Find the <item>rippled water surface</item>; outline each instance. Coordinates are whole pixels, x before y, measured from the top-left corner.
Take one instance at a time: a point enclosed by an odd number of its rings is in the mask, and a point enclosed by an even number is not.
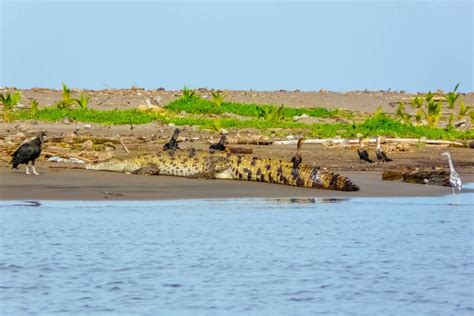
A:
[[[217,200],[146,202],[43,202],[38,206],[24,202],[0,201],[1,223],[0,302],[3,315],[44,314],[138,314],[142,315],[205,314],[312,315],[316,314],[405,315],[466,315],[474,313],[473,195],[462,195],[461,206],[449,205],[452,197],[395,199],[307,200]]]

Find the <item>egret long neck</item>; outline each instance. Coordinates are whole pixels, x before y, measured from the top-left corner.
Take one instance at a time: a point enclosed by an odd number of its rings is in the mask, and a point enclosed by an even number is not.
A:
[[[451,157],[448,156],[448,161],[451,172],[452,170],[453,172],[454,168],[451,158]]]

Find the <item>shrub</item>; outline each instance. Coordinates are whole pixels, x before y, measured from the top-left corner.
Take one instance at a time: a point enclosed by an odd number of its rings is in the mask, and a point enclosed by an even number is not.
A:
[[[226,94],[221,91],[211,91],[212,99],[212,101],[215,105],[216,106],[220,108],[224,101]]]
[[[194,90],[189,89],[189,87],[185,86],[183,89],[183,96],[182,98],[189,101],[199,97],[196,93],[196,91]]]
[[[55,103],[55,106],[59,109],[70,109],[74,103],[75,102],[73,98],[72,100],[71,93],[71,91],[63,81],[62,86],[62,100],[59,101]]]
[[[79,105],[80,109],[84,111],[88,109],[89,96],[85,94],[81,94],[79,99],[74,99],[75,102]]]
[[[8,92],[4,95],[0,92],[0,99],[2,103],[3,107],[3,118],[4,122],[9,122],[10,120],[10,113],[12,109],[16,106],[21,98],[21,92],[17,91],[16,91],[12,93]]]
[[[38,114],[39,108],[39,102],[35,99],[34,99],[31,101],[30,112],[33,118],[36,118]]]

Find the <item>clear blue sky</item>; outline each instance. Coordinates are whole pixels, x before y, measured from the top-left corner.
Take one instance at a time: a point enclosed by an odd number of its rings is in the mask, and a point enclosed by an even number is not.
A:
[[[325,2],[319,1],[294,3],[270,1],[256,2],[230,2],[224,3],[191,1],[178,3],[151,1],[140,2],[86,1],[35,1],[23,2],[1,0],[1,86],[60,88],[61,80],[75,88],[125,88],[134,85],[150,89],[161,87],[180,90],[185,84],[192,88],[205,87],[212,88],[268,90],[286,89],[347,91],[357,89],[423,91],[441,89],[450,90],[460,81],[462,91],[473,91],[473,1],[439,1]]]

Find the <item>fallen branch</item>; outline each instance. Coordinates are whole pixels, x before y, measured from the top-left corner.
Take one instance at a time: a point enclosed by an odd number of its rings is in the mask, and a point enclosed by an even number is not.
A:
[[[122,146],[127,153],[128,154],[130,154],[130,151],[129,150],[124,143],[121,138],[119,134],[118,135],[119,141]]]
[[[449,172],[445,170],[385,170],[382,175],[382,180],[387,181],[394,181],[398,180],[403,182],[412,183],[425,184],[429,185],[450,186],[449,176]]]
[[[421,138],[384,138],[383,141],[385,143],[390,142],[394,142],[414,144],[423,143],[431,145],[452,145],[464,147],[467,146],[463,143],[458,141],[436,140]],[[348,139],[336,138],[334,139],[306,139],[304,144],[358,144],[360,140],[356,139]],[[285,140],[283,141],[276,141],[272,144],[279,145],[296,145],[299,140]],[[371,143],[376,144],[376,139],[374,138],[365,139],[366,143]]]
[[[72,139],[74,144],[81,143],[82,143],[88,140],[92,140],[94,144],[103,144],[109,142],[114,144],[118,144],[121,142],[118,139],[109,137],[92,137],[94,136],[89,137],[77,136],[79,137],[61,136],[52,136],[54,137],[50,137],[46,140],[49,142],[64,142],[65,139]]]
[[[262,135],[242,135],[236,134],[238,135],[228,135],[227,137],[227,141],[225,141],[229,144],[245,144],[264,145],[268,145],[272,144],[272,142],[268,136]]]
[[[406,143],[411,143],[415,144],[420,143],[424,143],[432,145],[453,145],[460,146],[464,147],[466,145],[464,143],[457,141],[436,140],[422,138],[416,139],[418,138],[405,138],[407,139],[399,138],[385,138],[384,140],[386,141]],[[376,142],[376,140],[373,141]]]
[[[359,140],[341,139],[337,138],[339,139],[305,139],[304,143],[307,144],[326,144],[330,143],[335,144],[340,144],[344,143],[349,144],[358,144]],[[296,145],[298,141],[299,140],[286,140],[282,141],[277,141],[273,142],[273,144],[278,145]]]

